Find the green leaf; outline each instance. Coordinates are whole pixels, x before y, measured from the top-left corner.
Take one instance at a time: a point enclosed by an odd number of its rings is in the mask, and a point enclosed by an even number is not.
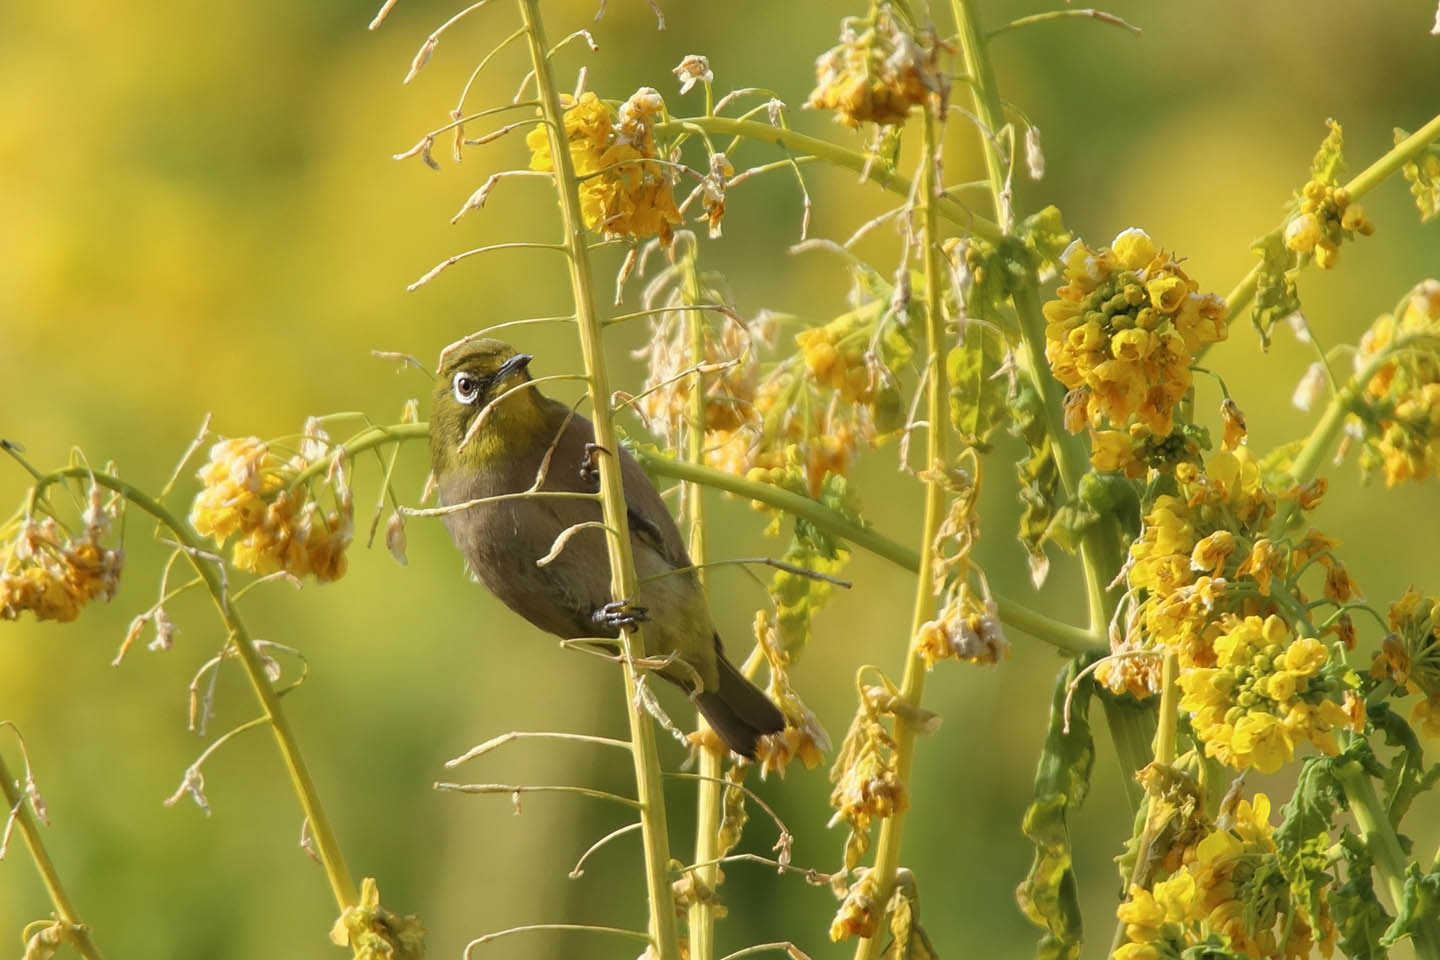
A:
[[[1427,222],[1440,214],[1440,155],[1435,144],[1431,145],[1414,160],[1402,166],[1402,172],[1420,213],[1422,223]],[[1394,141],[1397,145],[1409,136],[1409,132],[1397,127],[1394,131]]]
[[[1263,350],[1269,348],[1270,332],[1277,323],[1281,322],[1301,308],[1296,279],[1298,272],[1298,255],[1285,246],[1281,233],[1276,231],[1259,238],[1250,249],[1261,257],[1260,271],[1257,278],[1255,297],[1251,315],[1253,323],[1260,337]]]
[[[1440,764],[1425,768],[1423,750],[1417,737],[1407,722],[1383,702],[1368,708],[1368,718],[1371,725],[1383,734],[1387,745],[1399,748],[1386,769],[1383,779],[1385,794],[1383,798],[1391,825],[1398,830],[1401,821],[1416,797],[1433,788],[1440,779]]]
[[[1327,897],[1338,932],[1338,945],[1342,954],[1354,960],[1385,960],[1389,952],[1380,940],[1393,918],[1381,907],[1373,882],[1373,861],[1363,839],[1346,829],[1341,833],[1340,846],[1346,865],[1346,882],[1331,889]]]
[[[1334,773],[1335,758],[1316,757],[1306,760],[1291,799],[1281,809],[1281,823],[1274,833],[1279,867],[1289,885],[1292,899],[1301,906],[1312,923],[1321,911],[1323,889],[1333,880],[1327,870],[1330,825],[1336,811],[1346,806],[1343,790]]]
[[[1343,156],[1343,131],[1340,124],[1331,118],[1326,120],[1329,130],[1312,160],[1311,169],[1312,178],[1326,184],[1337,184],[1345,169],[1345,162]]]
[[[1016,464],[1019,481],[1018,495],[1023,507],[1019,523],[1019,540],[1031,558],[1032,579],[1043,583],[1043,575],[1036,576],[1034,571],[1043,570],[1047,562],[1043,548],[1047,533],[1059,507],[1061,485],[1059,471],[1038,406],[1042,401],[1038,393],[1026,380],[1021,380],[1010,404],[1011,432],[1024,439],[1030,452]]]
[[[990,436],[1005,419],[1008,381],[996,375],[1004,363],[1005,346],[994,331],[979,322],[965,325],[962,341],[950,351],[946,359],[947,373],[950,383],[949,402],[950,418],[964,443],[988,453]]]
[[[1380,939],[1383,945],[1390,946],[1406,936],[1412,935],[1421,920],[1433,918],[1440,914],[1440,869],[1421,874],[1418,864],[1411,862],[1408,866],[1404,883],[1403,896],[1396,918]]]
[[[1033,800],[1024,815],[1023,831],[1036,847],[1030,873],[1017,889],[1017,901],[1027,918],[1047,931],[1037,946],[1037,958],[1044,960],[1072,960],[1079,956],[1083,933],[1077,885],[1073,867],[1067,813],[1080,807],[1088,793],[1095,751],[1087,714],[1094,686],[1089,674],[1077,685],[1070,705],[1068,733],[1065,728],[1065,704],[1068,690],[1085,664],[1078,658],[1061,670],[1054,685],[1048,731],[1036,771]]]

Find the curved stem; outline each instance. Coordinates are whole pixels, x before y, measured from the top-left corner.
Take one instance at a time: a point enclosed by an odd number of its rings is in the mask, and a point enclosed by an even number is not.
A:
[[[245,671],[275,738],[288,774],[306,818],[336,904],[342,910],[358,904],[358,892],[298,744],[279,703],[278,696],[266,675],[264,659],[257,650],[246,626],[233,607],[220,563],[205,559],[209,552],[205,543],[165,507],[142,491],[119,478],[84,467],[70,467],[49,474],[37,481],[35,492],[36,497],[47,485],[72,477],[88,479],[119,494],[163,524],[182,546],[196,571],[203,579],[230,634]]]
[[[1388,151],[1344,186],[1354,201],[1372,190],[1387,177],[1422,153],[1434,141],[1440,138],[1440,115],[1437,115],[1418,130]],[[1227,295],[1228,321],[1233,325],[1255,294],[1262,265],[1258,261]],[[1266,236],[1277,236],[1285,229],[1283,224]]]
[[[90,935],[89,928],[81,920],[62,884],[57,871],[39,834],[38,827],[22,796],[16,788],[16,782],[0,754],[0,792],[4,796],[8,815],[13,817],[45,886],[57,917],[65,924],[69,940],[86,960],[100,960],[101,956]]]
[[[1422,343],[1436,344],[1440,342],[1434,334],[1422,333],[1399,337],[1372,357],[1332,398],[1290,466],[1289,478],[1295,486],[1304,486],[1314,479],[1343,429],[1347,415],[1363,402],[1363,396],[1368,384],[1384,365],[1392,361],[1395,354]],[[1289,499],[1278,509],[1270,531],[1272,537],[1279,537],[1292,521],[1299,507],[1297,499]]]
[[[749,140],[769,143],[796,154],[809,156],[860,173],[891,192],[908,197],[914,189],[911,181],[887,168],[884,164],[862,153],[850,150],[826,140],[808,136],[759,121],[741,120],[725,117],[709,116],[676,119],[655,125],[654,131],[657,136],[692,131],[702,132],[709,135],[742,137]],[[971,211],[951,198],[942,195],[936,199],[937,214],[956,225],[982,238],[993,242],[1001,238],[1002,232],[995,223]]]
[[[634,447],[630,451],[648,472],[673,479],[699,483],[757,501],[803,519],[835,536],[912,572],[920,570],[920,554],[912,548],[890,539],[872,528],[858,524],[816,500],[770,484],[757,482],[734,474],[673,459],[647,447]],[[992,593],[1003,622],[1071,655],[1108,651],[1096,633],[1054,620],[1013,599]]]
[[[581,349],[586,369],[595,443],[603,450],[615,451],[617,440],[609,403],[610,390],[575,170],[564,130],[564,117],[548,56],[539,0],[518,0],[527,38],[552,159]],[[659,960],[679,960],[675,915],[668,874],[669,846],[659,762],[652,723],[638,700],[635,662],[645,656],[644,640],[635,629],[621,630],[622,664],[637,794],[640,805],[651,936]],[[636,585],[618,458],[602,455],[599,461],[600,488],[613,600],[625,602],[635,597]]]
[[[1358,761],[1335,766],[1335,774],[1376,865],[1384,880],[1397,914],[1404,902],[1408,858],[1401,847],[1389,819],[1368,778]],[[1440,921],[1435,916],[1417,916],[1412,934],[1415,953],[1420,960],[1437,960],[1440,956]]]
[[[940,472],[947,461],[949,386],[945,358],[944,270],[941,259],[936,207],[941,191],[938,183],[942,145],[937,103],[923,110],[924,148],[919,200],[921,213],[926,305],[927,427],[926,470]],[[946,511],[946,492],[938,476],[925,482],[925,509],[911,626],[907,639],[906,659],[899,695],[909,709],[893,712],[893,756],[896,780],[909,787],[914,756],[914,742],[918,732],[912,718],[918,716],[926,675],[925,660],[916,644],[924,624],[935,616],[937,600],[932,573],[933,545]],[[874,864],[868,879],[874,883],[876,903],[888,906],[895,886],[906,815],[906,808],[900,805],[882,821]],[[858,941],[855,960],[875,960],[884,939],[873,936]]]

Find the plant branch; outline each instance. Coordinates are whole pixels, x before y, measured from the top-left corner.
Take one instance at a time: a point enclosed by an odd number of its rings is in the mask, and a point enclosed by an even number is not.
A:
[[[1335,773],[1375,864],[1384,880],[1394,908],[1398,915],[1405,900],[1405,885],[1408,859],[1400,844],[1384,807],[1380,802],[1368,777],[1357,761],[1335,766]],[[1416,957],[1422,960],[1437,960],[1440,956],[1440,920],[1432,915],[1417,915],[1414,928],[1411,933]]]
[[[1352,200],[1357,200],[1375,188],[1378,184],[1405,164],[1412,161],[1434,141],[1440,138],[1440,115],[1436,115],[1422,127],[1381,156],[1344,186]],[[1229,324],[1234,324],[1255,294],[1262,264],[1257,261],[1226,297]],[[1282,223],[1262,239],[1279,236],[1286,226]]]
[[[231,602],[219,562],[205,559],[209,554],[203,541],[164,506],[134,486],[111,475],[84,467],[70,467],[48,474],[36,482],[35,497],[48,485],[70,477],[84,478],[117,493],[164,525],[180,544],[198,574],[203,578],[225,625],[277,743],[288,774],[307,820],[336,903],[341,910],[358,904],[358,892],[298,744],[279,703],[278,696],[266,673],[265,661]]]
[[[918,642],[923,625],[935,616],[937,601],[932,569],[935,552],[932,548],[946,513],[946,491],[941,478],[948,462],[949,388],[946,364],[944,292],[945,271],[941,259],[937,206],[942,193],[939,180],[942,148],[941,102],[927,103],[923,113],[924,143],[918,200],[922,228],[920,240],[923,249],[926,311],[927,417],[925,508],[911,625],[907,637],[905,665],[898,696],[908,708],[893,711],[893,759],[895,780],[909,787],[917,726],[927,670]],[[888,904],[894,891],[907,810],[899,804],[881,824],[873,868],[867,878],[874,886],[876,903]],[[874,935],[861,938],[855,950],[855,960],[874,960],[879,956],[884,938]],[[877,921],[883,927],[883,915]]]
[[[12,818],[25,842],[46,889],[57,916],[65,926],[67,938],[86,960],[100,960],[101,954],[91,938],[89,928],[81,920],[61,882],[59,875],[39,833],[39,828],[23,796],[16,787],[16,782],[0,753],[0,789],[5,799],[8,816]]]
[[[822,161],[863,174],[868,179],[897,194],[908,197],[914,192],[911,181],[864,154],[850,150],[828,141],[756,121],[710,116],[677,119],[655,125],[654,131],[657,136],[688,131],[700,132],[709,135],[742,137],[749,140],[769,143],[801,156],[812,156]],[[995,223],[971,211],[948,196],[939,196],[936,201],[937,215],[982,238],[992,242],[1001,238],[1002,233]]]
[[[552,159],[577,325],[586,371],[595,442],[602,450],[616,450],[616,436],[609,404],[610,391],[585,231],[578,193],[578,183],[564,127],[564,116],[548,56],[538,0],[518,0],[527,35],[538,95]],[[660,960],[679,960],[674,904],[668,876],[669,846],[659,761],[652,723],[638,701],[635,663],[646,655],[642,636],[634,629],[621,630],[622,666],[642,833],[652,946]],[[613,600],[627,603],[635,597],[636,585],[619,461],[611,455],[599,459],[600,488]]]

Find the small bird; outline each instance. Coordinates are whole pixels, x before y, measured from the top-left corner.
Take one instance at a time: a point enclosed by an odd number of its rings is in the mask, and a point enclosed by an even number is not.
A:
[[[592,422],[528,384],[530,357],[495,339],[478,339],[446,356],[432,399],[430,425],[432,466],[442,506],[527,491],[544,470],[540,491],[597,492],[596,456],[616,455],[619,459],[639,595],[622,604],[612,602],[605,530],[591,526],[574,532],[550,562],[540,565],[562,533],[577,524],[602,521],[601,505],[592,499],[543,497],[515,498],[476,505],[444,517],[452,538],[473,572],[496,597],[535,626],[562,637],[618,637],[620,628],[642,621],[647,658],[678,660],[658,672],[684,689],[724,743],[739,755],[754,758],[758,737],[784,729],[784,714],[726,658],[703,592],[674,521],[645,473],[626,450],[606,451],[595,446]],[[477,427],[474,419],[505,391],[513,390],[490,407]]]

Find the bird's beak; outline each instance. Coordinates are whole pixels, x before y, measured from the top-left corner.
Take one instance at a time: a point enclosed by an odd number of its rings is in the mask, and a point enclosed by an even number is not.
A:
[[[496,372],[494,382],[498,384],[507,379],[509,375],[518,371],[524,371],[533,358],[532,355],[522,353],[514,355],[502,363]]]

